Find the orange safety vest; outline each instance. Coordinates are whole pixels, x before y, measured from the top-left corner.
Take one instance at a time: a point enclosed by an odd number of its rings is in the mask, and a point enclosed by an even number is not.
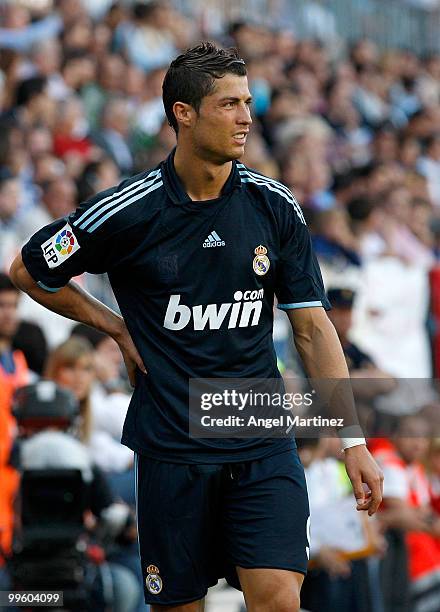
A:
[[[428,533],[411,531],[406,533],[406,539],[409,561],[409,573],[413,583],[419,582],[428,583],[431,575],[434,580],[440,580],[440,541]],[[407,504],[415,508],[419,508],[429,504],[430,500],[430,484],[423,465],[417,463],[410,465],[405,464],[391,444],[385,448],[383,447],[375,453],[375,457],[382,466],[389,465],[404,471],[408,482],[409,489]]]
[[[12,374],[8,374],[0,365],[0,566],[3,565],[2,554],[9,554],[11,549],[13,530],[14,508],[14,502],[19,482],[19,476],[17,471],[8,465],[9,458],[15,434],[16,424],[11,412],[12,397],[15,390],[29,382],[29,372],[25,357],[21,351],[13,351],[13,359],[16,371]]]

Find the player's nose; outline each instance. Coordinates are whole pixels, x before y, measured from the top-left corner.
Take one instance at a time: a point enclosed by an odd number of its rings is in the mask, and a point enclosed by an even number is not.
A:
[[[246,125],[250,126],[252,123],[252,119],[251,115],[250,110],[247,104],[244,103],[239,105],[239,110],[237,119],[237,123],[241,125]]]

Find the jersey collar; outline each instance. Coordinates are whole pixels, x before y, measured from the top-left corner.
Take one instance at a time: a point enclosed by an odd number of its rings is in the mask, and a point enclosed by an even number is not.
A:
[[[175,147],[168,157],[161,163],[161,173],[165,189],[174,204],[190,204],[192,201],[186,192],[182,183],[175,170],[174,161]],[[230,194],[234,189],[241,186],[241,180],[235,159],[232,163],[232,170],[224,186],[220,198]]]

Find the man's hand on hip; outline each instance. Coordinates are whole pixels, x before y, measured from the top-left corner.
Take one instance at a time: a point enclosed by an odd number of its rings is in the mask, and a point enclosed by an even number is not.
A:
[[[136,367],[140,369],[144,374],[148,374],[141,357],[136,348],[124,322],[121,319],[120,329],[112,336],[118,344],[122,354],[129,378],[132,387],[135,387],[135,377]]]
[[[369,516],[372,516],[377,510],[382,500],[383,490],[383,473],[370,453],[364,444],[358,446],[354,446],[344,451],[346,470],[351,481],[357,504],[357,510],[368,511]],[[364,484],[370,489],[365,492]]]

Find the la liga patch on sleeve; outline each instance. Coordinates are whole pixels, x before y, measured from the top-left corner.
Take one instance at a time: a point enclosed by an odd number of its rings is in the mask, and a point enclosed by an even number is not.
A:
[[[60,265],[81,248],[76,238],[70,225],[67,224],[40,246],[41,247],[45,260],[49,268],[54,268]]]

